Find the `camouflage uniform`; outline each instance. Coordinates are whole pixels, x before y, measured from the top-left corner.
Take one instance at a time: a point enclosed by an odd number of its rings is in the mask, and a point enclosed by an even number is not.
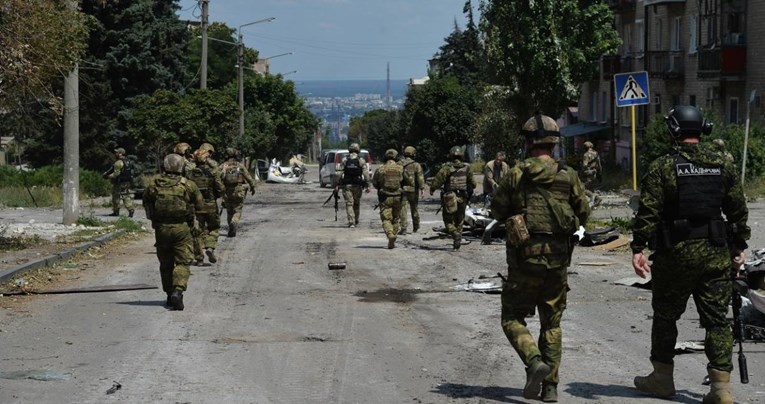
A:
[[[360,210],[360,202],[362,191],[366,189],[368,192],[369,186],[369,171],[367,163],[363,158],[359,157],[358,152],[351,151],[349,155],[342,161],[340,169],[341,175],[338,183],[338,187],[342,187],[342,193],[345,201],[348,224],[349,228],[359,224]],[[360,177],[352,178],[346,175],[346,164],[354,159],[358,159],[360,166]]]
[[[395,161],[397,153],[393,149],[386,151],[385,157],[387,161],[375,171],[372,182],[378,192],[379,208],[383,229],[388,239],[388,248],[394,248],[396,237],[400,230],[400,224],[402,193],[402,185],[404,168]]]
[[[124,149],[118,148],[115,151],[119,156],[113,164],[113,168],[112,173],[106,177],[112,184],[112,200],[113,216],[119,216],[120,204],[122,202],[129,213],[129,217],[133,217],[134,211],[133,194],[130,192],[131,182],[120,178],[124,167],[125,167],[124,158]]]
[[[586,145],[588,149],[583,155],[582,160],[582,169],[580,177],[585,189],[585,194],[592,202],[594,206],[598,206],[601,200],[600,196],[594,192],[596,183],[602,172],[602,168],[598,152],[593,147],[592,143],[586,141]]]
[[[227,211],[227,221],[229,229],[228,237],[232,237],[236,235],[236,229],[241,218],[241,214],[246,194],[246,190],[243,185],[246,182],[250,188],[250,193],[254,194],[255,185],[252,177],[245,166],[234,158],[229,158],[221,167],[221,174],[225,188],[224,205]]]
[[[523,214],[531,238],[521,246],[512,246],[509,240],[506,248],[508,269],[508,276],[502,292],[502,328],[511,344],[526,366],[535,358],[540,358],[552,369],[543,381],[555,386],[559,381],[558,373],[562,354],[562,331],[560,327],[561,318],[566,305],[568,287],[567,271],[573,246],[571,236],[578,227],[585,224],[590,212],[581,183],[575,171],[557,162],[551,158],[531,157],[517,164],[502,179],[492,203],[492,213],[497,220],[503,221],[516,214]],[[535,342],[528,329],[525,318],[539,307],[540,328],[539,345]],[[556,218],[550,201],[554,201],[567,222],[565,230]]]
[[[503,161],[497,162],[497,160],[493,160],[485,165],[484,170],[483,190],[485,195],[495,195],[498,185],[502,177],[506,176],[510,169],[509,165]]]
[[[155,241],[156,253],[160,263],[160,271],[163,290],[167,293],[169,305],[171,293],[186,291],[190,274],[189,266],[193,259],[192,240],[190,225],[194,220],[194,211],[203,208],[203,198],[195,184],[176,173],[165,173],[148,186],[143,197],[143,203],[147,218],[151,220],[155,233]]]
[[[407,217],[409,212],[411,212],[412,220],[412,232],[418,232],[420,225],[420,220],[418,206],[420,195],[425,190],[425,181],[423,171],[421,165],[405,152],[405,157],[398,162],[404,169],[404,177],[403,194],[400,219],[400,228],[401,234],[405,234],[408,224]]]
[[[204,204],[202,209],[196,212],[196,218],[201,232],[194,237],[194,250],[195,260],[200,264],[204,261],[203,250],[207,252],[208,257],[212,263],[218,261],[214,254],[219,235],[220,223],[220,216],[218,210],[217,199],[225,195],[225,189],[219,171],[213,166],[218,164],[206,157],[204,152],[195,154],[196,161],[195,168],[185,174],[186,178],[194,182],[197,186],[204,199]]]
[[[474,178],[469,166],[462,162],[460,158],[454,158],[454,161],[445,164],[438,172],[431,183],[430,190],[430,195],[432,195],[436,189],[443,187],[441,198],[442,207],[441,208],[442,218],[447,232],[454,238],[454,249],[458,250],[460,245],[466,206],[469,201],[469,197],[476,186]],[[455,212],[449,212],[446,206],[446,202],[444,196],[449,192],[456,192],[456,203],[457,207]]]
[[[693,164],[707,168],[722,168],[715,176],[721,177],[721,194],[712,196],[721,199],[722,203],[715,216],[721,221],[719,210],[721,209],[729,223],[736,225],[736,235],[726,243],[714,243],[709,237],[686,239],[671,246],[659,248],[652,256],[653,316],[651,360],[672,365],[677,334],[676,322],[685,311],[688,298],[692,295],[697,306],[701,326],[706,330],[705,351],[709,360],[709,367],[727,372],[732,369],[732,347],[733,341],[730,325],[726,318],[731,297],[732,283],[730,275],[730,244],[743,250],[750,235],[750,229],[747,225],[748,212],[740,181],[734,165],[725,159],[723,153],[708,144],[680,143],[670,153],[653,162],[642,180],[640,206],[634,222],[632,247],[633,253],[642,252],[654,235],[664,234],[659,225],[673,223],[679,215],[673,213],[679,206],[681,197],[692,198],[695,205],[704,195],[678,195],[678,177],[675,159],[682,158]]]

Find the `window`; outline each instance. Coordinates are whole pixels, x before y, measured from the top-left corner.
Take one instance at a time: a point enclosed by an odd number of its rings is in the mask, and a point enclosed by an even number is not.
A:
[[[689,21],[689,38],[688,53],[693,54],[697,53],[698,45],[697,35],[698,33],[698,15],[691,15]]]
[[[689,98],[689,105],[694,106],[694,108],[697,104],[696,97],[696,95],[690,95]]]
[[[663,44],[662,19],[658,18],[657,18],[655,22],[654,29],[655,35],[654,50],[662,50],[663,48]]]
[[[607,98],[608,100],[607,94],[604,90],[602,93],[601,91],[601,117],[600,121],[604,122],[607,121]]]
[[[623,34],[623,50],[625,55],[631,55],[634,49],[634,44],[632,35],[633,29],[633,24],[625,24]]]
[[[635,20],[635,29],[636,33],[635,40],[636,44],[635,48],[635,52],[642,56],[642,55],[645,50],[645,29],[643,20]]]
[[[670,50],[677,51],[681,50],[682,17],[676,17],[673,21],[672,30],[670,34],[671,37],[670,42]]]
[[[729,100],[729,106],[728,110],[729,114],[729,118],[728,123],[733,124],[737,124],[739,117],[738,118],[739,112],[739,99],[736,97],[731,97]]]
[[[596,91],[591,92],[590,109],[590,121],[593,122],[597,121],[597,97],[598,95]]]
[[[661,96],[662,95],[658,94],[654,97],[653,105],[654,103],[654,113],[657,114],[662,114],[661,101]]]

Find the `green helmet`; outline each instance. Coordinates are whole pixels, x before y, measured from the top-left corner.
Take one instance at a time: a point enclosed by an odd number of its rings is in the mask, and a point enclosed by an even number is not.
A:
[[[385,153],[385,159],[388,160],[394,160],[397,158],[398,154],[398,152],[394,149],[388,149]]]
[[[522,128],[521,133],[523,135],[535,145],[538,144],[557,144],[560,139],[560,130],[555,120],[548,116],[537,113],[526,121]]]
[[[201,150],[205,150],[211,152],[209,153],[214,153],[215,151],[214,146],[209,143],[204,143],[198,148]]]
[[[185,162],[183,157],[178,154],[172,153],[164,157],[163,164],[164,171],[168,173],[181,174],[183,170],[184,164]]]
[[[232,158],[238,158],[239,153],[237,152],[239,151],[232,147],[230,147],[226,149],[226,153],[227,157]]]
[[[588,149],[592,149],[594,146],[592,142],[588,141],[584,142],[584,147]]]
[[[462,147],[458,146],[455,146],[450,149],[450,158],[459,159],[463,159],[464,157],[464,151]]]
[[[120,147],[113,150],[115,154],[120,154],[124,156],[126,153],[125,149]]]
[[[358,143],[351,143],[348,148],[349,152],[356,153],[357,153],[360,151],[360,147]]]
[[[179,155],[185,156],[189,156],[191,155],[193,151],[191,146],[187,143],[183,142],[176,144],[173,150],[173,152]]]
[[[411,146],[407,146],[404,150],[404,156],[409,157],[414,157],[416,151],[415,147]]]

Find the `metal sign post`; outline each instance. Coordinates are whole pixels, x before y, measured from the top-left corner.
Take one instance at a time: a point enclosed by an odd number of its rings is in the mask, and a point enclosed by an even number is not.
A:
[[[638,105],[650,104],[648,72],[644,71],[615,74],[614,77],[615,93],[617,97],[616,101],[617,107],[630,107],[631,125],[631,153],[632,165],[633,191],[637,190],[636,139],[636,117],[635,106]]]
[[[745,134],[743,150],[742,163],[742,169],[741,182],[743,188],[745,181],[746,166],[747,156],[748,140],[750,123],[750,114],[751,108],[754,103],[756,99],[756,90],[752,90],[749,101],[747,109],[747,116],[745,126]]]

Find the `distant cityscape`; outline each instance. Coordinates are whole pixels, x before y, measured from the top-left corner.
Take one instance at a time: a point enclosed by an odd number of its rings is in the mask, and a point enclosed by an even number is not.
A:
[[[349,124],[352,117],[360,116],[369,111],[380,109],[399,109],[403,107],[409,80],[390,80],[390,99],[386,99],[387,89],[386,80],[350,80],[346,81],[308,81],[296,83],[296,89],[299,95],[305,99],[306,104],[312,113],[322,120],[322,135],[329,130],[331,138],[323,140],[333,143],[347,139]]]

